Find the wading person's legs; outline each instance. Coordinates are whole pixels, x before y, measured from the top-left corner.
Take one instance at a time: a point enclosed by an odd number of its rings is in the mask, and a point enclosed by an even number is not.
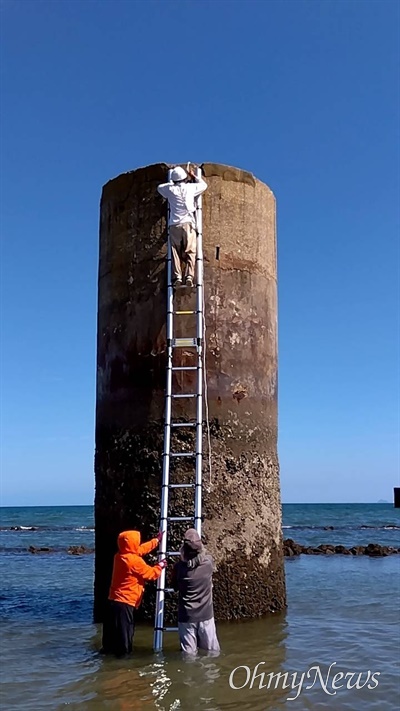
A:
[[[194,655],[197,653],[197,623],[184,622],[178,623],[178,627],[181,649],[183,653]]]
[[[114,606],[115,624],[116,631],[115,648],[114,652],[118,657],[132,652],[132,644],[135,627],[135,608],[129,604],[115,601],[113,601]]]
[[[112,601],[108,600],[105,611],[105,615],[103,623],[102,636],[102,644],[101,653],[106,654],[112,654],[115,652],[116,644],[116,619],[114,614],[114,610],[113,606]]]
[[[217,636],[214,618],[198,623],[197,637],[198,643],[198,648],[205,650],[219,652],[220,648],[219,642]]]

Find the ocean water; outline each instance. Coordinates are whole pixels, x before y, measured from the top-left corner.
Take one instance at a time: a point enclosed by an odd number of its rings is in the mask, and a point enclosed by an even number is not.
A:
[[[93,555],[71,556],[65,552],[70,545],[94,546],[93,507],[1,508],[0,533],[1,709],[33,711],[66,709],[95,711],[116,710],[205,711],[307,709],[386,711],[400,708],[399,684],[400,634],[400,555],[378,558],[343,556],[303,556],[286,560],[288,610],[259,620],[219,624],[218,629],[222,650],[220,657],[201,656],[190,662],[182,659],[175,634],[167,635],[162,655],[152,653],[152,629],[144,626],[136,630],[134,655],[130,659],[120,660],[99,656],[101,626],[92,624]],[[284,505],[283,534],[307,546],[325,543],[352,545],[376,543],[400,547],[400,512],[388,504],[366,505]],[[32,556],[27,547],[51,546],[51,553]]]

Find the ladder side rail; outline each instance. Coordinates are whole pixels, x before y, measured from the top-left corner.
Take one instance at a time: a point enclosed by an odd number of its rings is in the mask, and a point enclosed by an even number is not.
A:
[[[196,227],[197,233],[196,266],[196,278],[197,282],[196,297],[197,325],[197,338],[201,341],[203,338],[203,290],[204,286],[203,281],[203,250],[202,217],[202,193],[196,197]],[[197,168],[197,177],[201,178],[201,169]]]
[[[172,275],[172,256],[170,234],[170,211],[168,205],[167,230],[167,322],[166,327],[167,349],[167,361],[164,430],[164,443],[162,477],[160,528],[163,534],[159,550],[159,560],[167,555],[167,542],[168,532],[167,528],[168,518],[168,506],[170,459],[171,424],[172,382],[172,370],[173,350],[172,346],[173,336],[173,298]],[[166,572],[164,568],[157,583],[154,635],[154,648],[156,652],[162,650],[164,619],[165,587]],[[168,171],[168,179],[171,180],[171,171]]]
[[[172,349],[171,345],[168,349],[167,382],[167,390],[165,408],[164,439],[163,466],[162,481],[161,504],[160,529],[163,534],[160,544],[159,555],[159,559],[166,557],[167,553],[167,537],[169,486],[170,452],[171,428],[171,406],[172,398],[168,391],[171,391],[172,377]],[[156,652],[162,650],[162,642],[164,618],[165,583],[166,573],[164,568],[157,582],[156,610],[155,621],[154,647]]]
[[[197,391],[196,424],[196,452],[195,475],[195,493],[194,526],[201,537],[202,511],[202,461],[203,457],[202,448],[202,444],[203,436],[202,432],[203,406],[203,374],[202,349],[200,346],[198,350]]]
[[[203,419],[203,352],[204,320],[203,306],[204,302],[203,259],[202,222],[202,194],[197,196],[196,205],[196,223],[197,235],[196,266],[196,278],[197,282],[196,295],[197,327],[198,359],[197,382],[196,430],[196,455],[195,478],[195,508],[194,527],[201,536],[202,512],[202,445],[203,435],[202,431]],[[201,178],[202,173],[201,168],[197,168],[197,177]]]

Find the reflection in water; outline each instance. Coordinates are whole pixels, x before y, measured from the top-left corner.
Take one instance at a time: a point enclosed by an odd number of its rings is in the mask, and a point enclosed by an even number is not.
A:
[[[229,686],[229,676],[236,666],[246,665],[252,668],[260,661],[265,661],[269,671],[281,671],[285,661],[285,642],[287,627],[284,614],[260,620],[219,625],[219,634],[223,652],[218,656],[208,653],[201,653],[194,659],[184,659],[179,649],[177,636],[173,634],[167,637],[166,646],[162,654],[154,655],[151,649],[153,631],[149,628],[138,628],[135,640],[135,652],[132,657],[121,660],[97,654],[100,644],[100,627],[86,644],[86,658],[83,664],[80,659],[72,683],[63,685],[53,700],[52,711],[67,707],[72,711],[152,711],[197,711],[222,711],[236,709],[265,711],[267,692],[269,708],[278,708],[278,700],[287,696],[280,690],[234,689]],[[42,707],[40,703],[28,708],[36,711]]]
[[[287,630],[285,616],[281,614],[262,620],[219,625],[219,633],[223,652],[217,656],[213,653],[201,653],[195,658],[186,658],[177,650],[178,642],[175,636],[168,638],[166,648],[162,654],[154,655],[149,651],[151,643],[151,630],[139,628],[136,640],[135,653],[130,659],[120,660],[101,657],[95,681],[91,678],[84,681],[95,695],[84,704],[88,711],[112,708],[116,711],[135,711],[153,709],[160,711],[190,710],[219,711],[233,709],[256,710],[265,708],[268,695],[268,708],[280,708],[280,701],[286,700],[287,692],[281,689],[233,689],[229,684],[229,678],[235,667],[246,666],[252,670],[260,662],[265,662],[261,670],[277,673],[283,670],[285,665],[285,641]],[[69,702],[68,709],[79,708]],[[82,680],[80,686],[82,692]]]

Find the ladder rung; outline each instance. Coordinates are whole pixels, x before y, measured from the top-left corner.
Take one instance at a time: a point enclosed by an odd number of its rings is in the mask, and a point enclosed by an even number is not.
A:
[[[170,453],[170,457],[192,457],[196,456],[196,453],[194,452],[182,452],[180,453]]]
[[[172,347],[193,347],[197,346],[197,338],[176,338],[172,339]]]
[[[176,517],[167,517],[167,520],[170,521],[190,521],[194,520],[194,516],[178,516]]]
[[[164,630],[166,632],[178,632],[178,627],[165,627]]]
[[[172,394],[171,397],[176,399],[177,398],[193,398],[197,397],[197,395],[192,393],[185,393],[183,394]]]
[[[171,423],[171,427],[196,427],[197,423],[195,422],[186,422],[182,423]]]
[[[167,551],[166,555],[169,556],[178,556],[180,555],[180,551]]]
[[[193,371],[198,369],[198,366],[173,366],[172,369],[172,371]]]
[[[182,311],[174,311],[175,315],[185,315],[194,314],[197,312],[193,310],[184,310]]]
[[[169,488],[191,488],[195,487],[195,484],[171,484],[170,483]]]

